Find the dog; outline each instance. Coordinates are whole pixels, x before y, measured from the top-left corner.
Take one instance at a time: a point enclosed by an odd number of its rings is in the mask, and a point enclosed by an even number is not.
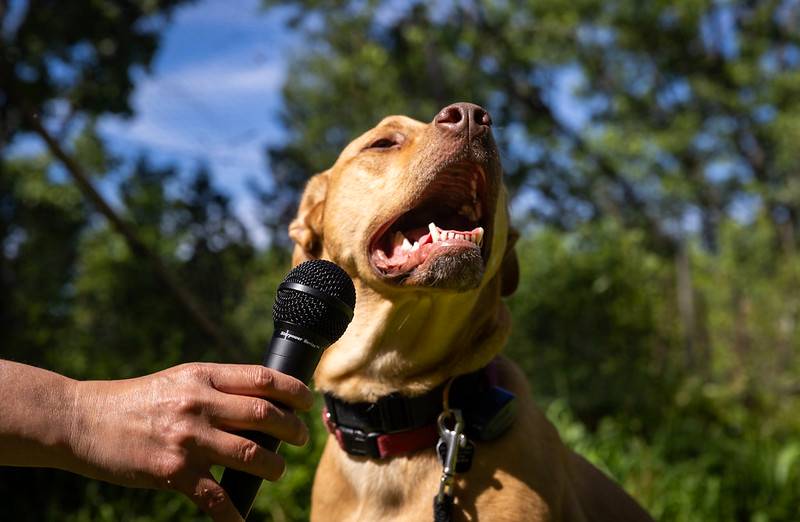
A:
[[[516,414],[507,430],[492,440],[476,442],[470,470],[456,474],[451,491],[455,500],[448,515],[452,520],[523,521],[646,521],[652,518],[614,482],[562,443],[555,429],[533,401],[525,376],[514,363],[500,355],[511,328],[509,311],[501,298],[514,292],[520,273],[514,247],[518,235],[509,224],[508,196],[502,182],[502,168],[488,112],[475,104],[457,103],[443,108],[429,124],[403,116],[390,116],[346,146],[333,166],[308,180],[296,217],[288,227],[294,245],[293,264],[318,257],[338,263],[353,279],[358,294],[354,318],[343,337],[325,352],[315,374],[315,387],[342,404],[372,405],[387,397],[401,397],[406,405],[460,376],[470,375],[490,366],[498,384],[515,396]],[[443,464],[431,445],[383,459],[355,448],[370,436],[350,440],[356,454],[344,452],[340,428],[329,437],[312,486],[312,521],[425,521],[434,519],[433,500],[442,485]]]

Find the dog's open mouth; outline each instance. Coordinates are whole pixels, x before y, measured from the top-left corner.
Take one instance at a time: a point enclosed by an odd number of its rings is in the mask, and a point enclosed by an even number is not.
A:
[[[479,263],[481,272],[488,255],[488,247],[484,247],[486,230],[489,230],[489,210],[486,199],[486,175],[483,169],[473,163],[462,163],[450,167],[438,174],[433,182],[427,187],[419,201],[413,208],[384,224],[370,242],[369,252],[371,263],[383,277],[402,280],[420,268],[425,268],[440,256],[460,256],[470,263]]]

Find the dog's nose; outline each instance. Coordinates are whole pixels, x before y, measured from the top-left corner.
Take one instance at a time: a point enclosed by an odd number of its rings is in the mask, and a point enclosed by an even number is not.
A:
[[[475,104],[462,102],[450,105],[442,109],[437,115],[434,120],[435,125],[442,130],[452,133],[457,134],[468,130],[471,137],[477,136],[487,131],[492,123],[489,113],[483,108]]]

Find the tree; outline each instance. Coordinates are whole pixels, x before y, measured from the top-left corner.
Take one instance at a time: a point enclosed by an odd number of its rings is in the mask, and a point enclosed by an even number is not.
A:
[[[0,3],[0,22],[4,30],[0,36],[0,143],[9,144],[18,132],[32,131],[32,115],[47,121],[56,119],[57,135],[62,137],[69,133],[71,125],[84,118],[108,113],[130,115],[131,111],[128,100],[133,88],[135,74],[148,69],[157,49],[160,33],[173,9],[185,0],[95,2],[83,0],[66,3],[44,0],[31,0],[14,4]]]
[[[388,113],[404,113],[427,121],[448,102],[466,99],[485,105],[493,115],[509,184],[518,197],[517,204],[532,219],[570,229],[583,222],[610,216],[627,226],[648,230],[647,240],[661,252],[674,253],[697,221],[707,247],[715,248],[718,225],[724,217],[768,213],[789,249],[797,240],[798,215],[793,146],[798,119],[798,2],[765,0],[732,4],[700,0],[680,3],[630,0],[533,1],[512,3],[477,0],[458,2],[412,2],[402,5],[378,0],[367,2],[267,1],[267,5],[290,5],[297,11],[292,23],[306,31],[306,51],[291,68],[284,92],[286,106],[283,120],[291,135],[287,144],[269,150],[273,172],[281,185],[297,189],[310,174],[328,167],[346,142]],[[280,205],[274,221],[284,222],[287,214]],[[287,204],[293,198],[283,192],[273,195]]]
[[[0,6],[0,22],[8,22],[8,30],[2,33],[3,51],[0,55],[0,149],[19,132],[32,131],[72,178],[85,195],[124,238],[132,250],[144,260],[177,304],[185,310],[201,330],[216,341],[222,351],[233,357],[241,354],[186,287],[166,267],[160,258],[138,235],[134,225],[123,220],[94,187],[87,171],[63,145],[75,135],[71,125],[77,120],[84,127],[78,131],[92,131],[95,116],[104,113],[129,115],[128,97],[132,89],[132,78],[137,68],[148,67],[157,47],[160,26],[180,0],[169,0],[164,2],[72,3],[67,9],[50,2],[21,4],[15,19],[5,5]]]

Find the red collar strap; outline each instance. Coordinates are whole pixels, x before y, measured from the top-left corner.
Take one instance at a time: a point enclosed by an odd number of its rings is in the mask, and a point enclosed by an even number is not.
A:
[[[436,420],[442,409],[443,395],[445,383],[420,396],[408,397],[395,393],[382,397],[375,402],[348,403],[330,394],[323,394],[326,405],[322,412],[324,422],[329,432],[334,435],[342,449],[352,455],[382,459],[433,447],[438,439]],[[469,410],[469,406],[479,402],[482,395],[496,384],[496,373],[494,360],[488,365],[475,372],[457,377],[452,383],[449,393],[449,402],[452,408]],[[469,416],[467,414],[467,433],[469,437]]]

